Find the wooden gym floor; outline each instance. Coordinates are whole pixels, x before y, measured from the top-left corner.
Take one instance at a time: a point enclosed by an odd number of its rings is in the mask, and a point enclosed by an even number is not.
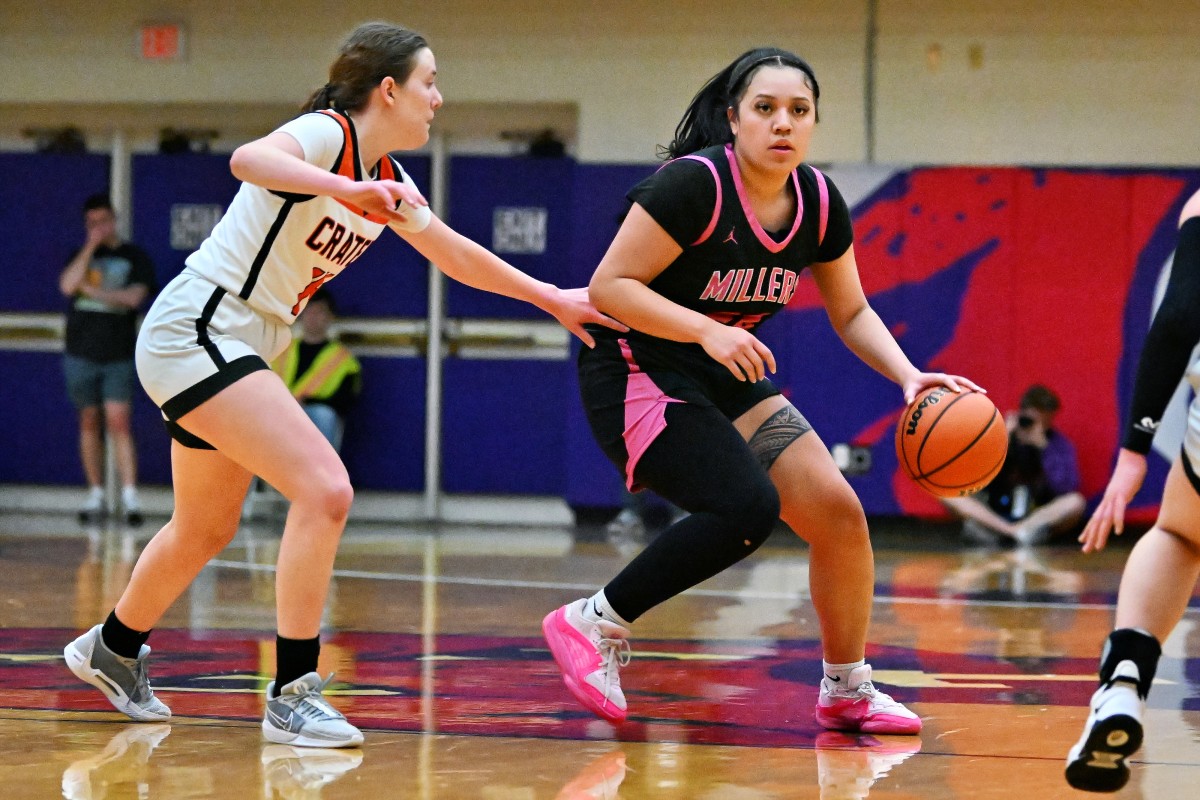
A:
[[[351,525],[341,549],[327,616],[322,670],[337,670],[335,702],[367,735],[361,751],[303,751],[264,743],[260,738],[261,692],[273,661],[273,575],[278,523],[252,522],[172,610],[152,638],[152,681],[176,714],[168,724],[132,724],[69,673],[60,659],[64,643],[105,616],[122,590],[137,552],[161,519],[133,532],[114,524],[84,530],[67,517],[1,515],[0,525],[0,786],[1,798],[478,798],[482,800],[703,799],[1038,800],[1079,797],[1061,778],[1064,755],[1079,733],[1128,544],[1086,559],[1072,548],[969,550],[944,528],[916,523],[876,530],[877,596],[869,654],[879,684],[926,718],[921,737],[852,736],[821,731],[811,719],[821,656],[807,585],[806,550],[784,532],[744,563],[642,618],[634,628],[633,659],[622,675],[631,709],[629,723],[615,728],[578,708],[566,692],[539,635],[542,615],[604,583],[637,546],[607,541],[599,530],[448,528]],[[1200,784],[1200,603],[1198,598],[1166,647],[1149,710],[1147,740],[1121,798],[1192,798]]]

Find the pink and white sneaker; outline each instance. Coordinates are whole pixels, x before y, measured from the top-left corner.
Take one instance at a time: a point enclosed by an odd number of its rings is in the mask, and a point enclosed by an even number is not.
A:
[[[559,608],[545,617],[542,626],[550,650],[562,673],[564,684],[584,707],[606,720],[619,724],[627,718],[627,704],[620,685],[619,669],[630,661],[629,630],[605,619],[594,622],[584,617],[583,613],[587,600],[581,599]]]
[[[923,726],[920,718],[886,693],[877,690],[871,681],[871,665],[863,665],[852,670],[843,685],[825,676],[821,682],[819,699],[815,709],[815,719],[825,729],[876,734],[918,734]]]

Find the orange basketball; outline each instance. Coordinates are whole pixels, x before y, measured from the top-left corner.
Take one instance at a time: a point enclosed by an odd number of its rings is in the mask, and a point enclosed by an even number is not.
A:
[[[985,487],[1000,471],[1007,453],[1008,435],[1004,419],[986,395],[972,391],[955,392],[942,386],[923,390],[905,410],[898,423],[895,440],[898,459],[905,472],[925,490],[938,497],[954,497],[973,493]]]

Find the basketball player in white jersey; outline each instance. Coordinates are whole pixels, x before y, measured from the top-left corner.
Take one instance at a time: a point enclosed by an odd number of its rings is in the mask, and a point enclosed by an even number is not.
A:
[[[415,185],[389,152],[422,147],[441,101],[433,54],[421,35],[387,23],[368,23],[351,33],[330,69],[329,82],[307,102],[306,113],[267,136],[236,149],[230,168],[243,183],[224,218],[152,306],[139,335],[135,362],[142,383],[163,414],[171,436],[175,513],[142,552],[126,590],[107,620],[66,646],[64,655],[74,674],[100,689],[116,708],[138,721],[165,721],[171,712],[151,691],[146,671],[148,633],[209,560],[227,545],[237,531],[242,501],[253,475],[260,475],[291,502],[280,548],[276,576],[278,638],[276,679],[268,686],[263,731],[269,741],[301,746],[342,747],[360,745],[363,734],[322,698],[326,680],[317,673],[320,621],[339,539],[354,495],[341,460],[268,365],[290,342],[289,327],[320,285],[338,275],[389,227],[449,276],[471,286],[534,303],[592,347],[584,322],[625,328],[594,310],[584,289],[564,290],[531,278],[454,231],[433,215]]]
[[[1068,753],[1065,775],[1071,786],[1085,791],[1117,792],[1131,777],[1125,760],[1138,750],[1143,740],[1142,717],[1165,641],[1184,615],[1200,574],[1200,361],[1192,357],[1200,338],[1200,190],[1183,205],[1177,244],[1168,284],[1141,350],[1132,400],[1116,464],[1101,501],[1079,538],[1086,553],[1104,549],[1111,532],[1123,533],[1125,509],[1143,485],[1151,443],[1180,380],[1185,376],[1196,394],[1191,401],[1183,444],[1167,477],[1156,522],[1131,550],[1120,584],[1114,628],[1103,646],[1098,684],[1081,737]]]

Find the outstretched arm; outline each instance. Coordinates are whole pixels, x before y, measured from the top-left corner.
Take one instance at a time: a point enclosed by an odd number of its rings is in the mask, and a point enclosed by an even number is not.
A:
[[[980,387],[963,377],[944,374],[921,372],[911,363],[887,328],[869,304],[862,288],[852,246],[835,261],[813,264],[811,269],[831,324],[847,347],[866,364],[902,387],[906,403],[911,403],[918,393],[929,386],[943,385],[955,391],[965,388],[976,391],[983,391]]]
[[[594,339],[582,326],[587,323],[596,323],[620,331],[627,331],[627,327],[598,312],[589,300],[587,289],[565,290],[535,279],[512,266],[480,245],[455,231],[435,216],[431,216],[428,225],[419,231],[405,230],[395,225],[393,229],[447,276],[465,285],[528,302],[552,315],[565,327],[590,347],[594,346]]]

